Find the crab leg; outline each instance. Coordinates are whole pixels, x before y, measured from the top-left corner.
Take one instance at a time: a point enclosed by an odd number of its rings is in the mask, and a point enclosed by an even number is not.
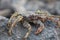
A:
[[[42,32],[44,28],[44,24],[40,21],[41,22],[37,21],[40,22],[36,24],[40,24],[40,25],[35,33],[37,35]]]
[[[32,29],[30,24],[28,22],[24,21],[23,26],[27,28],[28,30],[28,31],[24,37],[23,39],[26,40],[24,39],[28,39],[27,38],[31,32]]]
[[[12,30],[16,23],[22,20],[23,17],[22,16],[18,16],[18,17],[13,23],[10,28],[8,32],[9,34],[10,36],[12,31]]]
[[[59,28],[60,26],[60,16],[52,16],[48,17],[49,21],[50,19],[51,21],[56,23]]]
[[[9,21],[8,22],[8,26],[10,26],[11,22],[12,19],[18,15],[18,13],[16,11],[11,17]]]
[[[60,27],[60,16],[58,16],[59,20],[57,22],[58,27]]]
[[[60,27],[60,21],[57,22],[58,27]]]

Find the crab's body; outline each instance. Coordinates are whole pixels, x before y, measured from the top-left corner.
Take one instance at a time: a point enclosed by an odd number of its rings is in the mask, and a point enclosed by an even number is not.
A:
[[[31,31],[31,29],[32,29],[30,24],[29,23],[31,22],[37,25],[39,25],[39,26],[36,32],[35,33],[35,34],[39,34],[41,31],[42,33],[42,30],[44,29],[44,25],[43,21],[44,23],[47,19],[51,20],[50,19],[54,21],[56,20],[53,19],[54,17],[51,19],[52,16],[55,16],[50,14],[50,13],[43,11],[39,11],[35,13],[30,12],[32,13],[28,12],[25,14],[21,13],[23,14],[20,14],[16,13],[12,15],[8,23],[8,26],[11,26],[9,30],[9,34],[11,35],[12,29],[15,25],[18,21],[19,22],[22,23],[24,27],[25,27],[29,30],[24,37],[25,38],[27,38],[29,35]],[[13,19],[16,18],[16,20],[12,23],[11,24],[11,19]]]

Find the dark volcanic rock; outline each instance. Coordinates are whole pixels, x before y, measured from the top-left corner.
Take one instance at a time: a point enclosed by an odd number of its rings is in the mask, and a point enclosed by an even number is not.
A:
[[[21,24],[18,23],[15,28],[13,29],[13,33],[12,36],[8,36],[6,31],[2,32],[3,28],[5,28],[8,20],[7,18],[0,16],[0,28],[3,27],[2,29],[0,29],[1,32],[0,32],[0,40],[22,40],[21,38],[25,35],[26,32],[27,32],[27,29],[22,26]],[[32,31],[29,37],[28,37],[28,40],[58,40],[58,37],[54,27],[55,28],[54,25],[51,25],[54,24],[54,23],[48,21],[45,24],[46,27],[44,29],[39,35],[36,35],[34,33],[37,30],[37,27],[32,27]],[[2,21],[2,20],[4,20]],[[4,26],[4,27],[3,27]]]

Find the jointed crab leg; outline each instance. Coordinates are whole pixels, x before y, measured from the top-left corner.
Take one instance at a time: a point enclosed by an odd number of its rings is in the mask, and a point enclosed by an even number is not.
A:
[[[31,30],[31,26],[28,22],[24,21],[23,26],[27,28],[28,30],[28,31],[24,37],[23,39],[25,40],[29,35],[30,34],[32,29]]]
[[[58,18],[57,23],[58,27],[60,27],[60,16],[55,16]],[[54,19],[54,21],[55,21],[55,20]]]
[[[18,16],[18,13],[16,11],[11,17],[9,21],[8,22],[8,26],[10,26],[11,22],[11,21],[14,17]]]
[[[37,35],[43,31],[44,27],[45,26],[40,26],[35,33]]]
[[[53,16],[55,15],[49,17],[47,18],[51,20],[51,21],[56,23],[59,28],[60,26],[60,16]]]
[[[45,26],[44,25],[41,21],[39,22],[38,20],[39,23],[36,24],[40,24],[40,25],[35,33],[37,35],[42,32]]]
[[[17,18],[13,23],[10,28],[8,32],[9,34],[10,36],[12,31],[12,30],[16,23],[22,20],[23,17],[22,16],[18,16]]]

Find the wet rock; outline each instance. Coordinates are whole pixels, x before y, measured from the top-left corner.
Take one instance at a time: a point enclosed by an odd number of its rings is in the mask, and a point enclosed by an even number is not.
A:
[[[57,28],[56,30],[59,38],[60,40],[60,28]]]
[[[34,33],[37,29],[37,27],[33,26],[32,27],[32,31],[29,37],[28,36],[28,40],[59,40],[57,34],[57,32],[55,30],[55,26],[54,25],[56,24],[53,23],[48,21],[46,22],[45,23],[45,27],[43,31],[38,35],[35,35]],[[25,34],[27,31],[27,29],[23,27],[20,23],[16,24],[15,28],[13,28],[13,32],[12,36],[8,36],[7,32],[3,31],[5,32],[2,32],[3,28],[5,28],[8,20],[7,18],[0,16],[0,32],[1,30],[0,35],[0,40],[22,40],[22,38]],[[51,24],[55,24],[53,25]],[[48,26],[48,24],[49,24],[49,25]]]

